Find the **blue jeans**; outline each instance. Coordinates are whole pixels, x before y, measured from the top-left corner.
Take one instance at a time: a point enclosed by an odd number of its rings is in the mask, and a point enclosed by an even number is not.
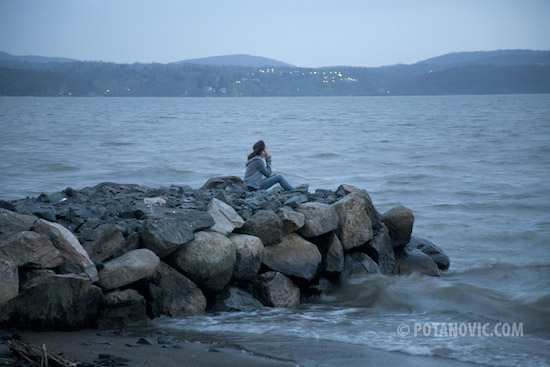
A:
[[[262,183],[260,189],[262,190],[266,190],[278,183],[279,183],[284,190],[289,191],[293,190],[293,188],[286,180],[283,176],[279,174],[275,174],[275,175],[269,177],[262,180]]]

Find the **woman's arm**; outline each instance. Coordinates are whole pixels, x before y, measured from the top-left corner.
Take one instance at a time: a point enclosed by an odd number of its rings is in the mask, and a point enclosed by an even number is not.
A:
[[[264,159],[266,159],[266,163],[265,167],[264,164],[262,160],[258,160],[257,165],[258,170],[266,177],[270,177],[272,172],[271,167],[271,156],[269,156]]]

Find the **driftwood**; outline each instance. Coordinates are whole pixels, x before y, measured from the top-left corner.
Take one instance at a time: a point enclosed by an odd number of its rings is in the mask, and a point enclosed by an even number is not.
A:
[[[77,367],[81,364],[79,363],[72,362],[64,358],[59,355],[48,352],[45,343],[41,347],[35,345],[29,344],[20,340],[13,340],[6,341],[12,353],[18,357],[26,361],[29,366],[44,367]]]

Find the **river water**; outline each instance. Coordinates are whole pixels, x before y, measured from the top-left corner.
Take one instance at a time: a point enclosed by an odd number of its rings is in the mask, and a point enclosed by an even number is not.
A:
[[[0,199],[13,199],[70,188],[80,188],[106,181],[156,186],[187,185],[198,188],[211,176],[243,174],[245,159],[256,139],[264,139],[271,151],[274,172],[284,174],[292,184],[310,183],[310,192],[318,188],[335,189],[343,182],[366,189],[380,213],[400,204],[411,208],[415,214],[414,234],[432,240],[451,257],[451,266],[440,279],[416,275],[399,277],[373,276],[340,285],[318,302],[293,309],[268,309],[250,313],[204,315],[177,320],[157,320],[157,328],[194,330],[216,334],[258,335],[335,341],[408,354],[434,356],[495,366],[550,366],[550,95],[500,95],[494,96],[368,97],[330,98],[135,98],[0,98]],[[458,326],[458,336],[452,333],[453,324]]]

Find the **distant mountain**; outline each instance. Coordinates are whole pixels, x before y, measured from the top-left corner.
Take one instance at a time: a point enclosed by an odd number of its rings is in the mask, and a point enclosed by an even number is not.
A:
[[[498,50],[494,51],[457,52],[455,52],[421,61],[413,65],[431,65],[448,68],[453,67],[461,67],[477,65],[491,66],[532,65],[550,65],[550,51],[520,50]]]
[[[195,64],[213,66],[232,66],[255,67],[294,67],[294,65],[289,64],[279,61],[263,57],[247,55],[245,54],[237,54],[235,55],[230,55],[209,57],[184,60],[173,63],[176,64]]]
[[[28,56],[20,56],[12,55],[8,53],[0,51],[0,61],[31,63],[50,63],[48,62],[63,63],[74,62],[78,60],[66,58],[55,57],[33,56],[32,55]]]

